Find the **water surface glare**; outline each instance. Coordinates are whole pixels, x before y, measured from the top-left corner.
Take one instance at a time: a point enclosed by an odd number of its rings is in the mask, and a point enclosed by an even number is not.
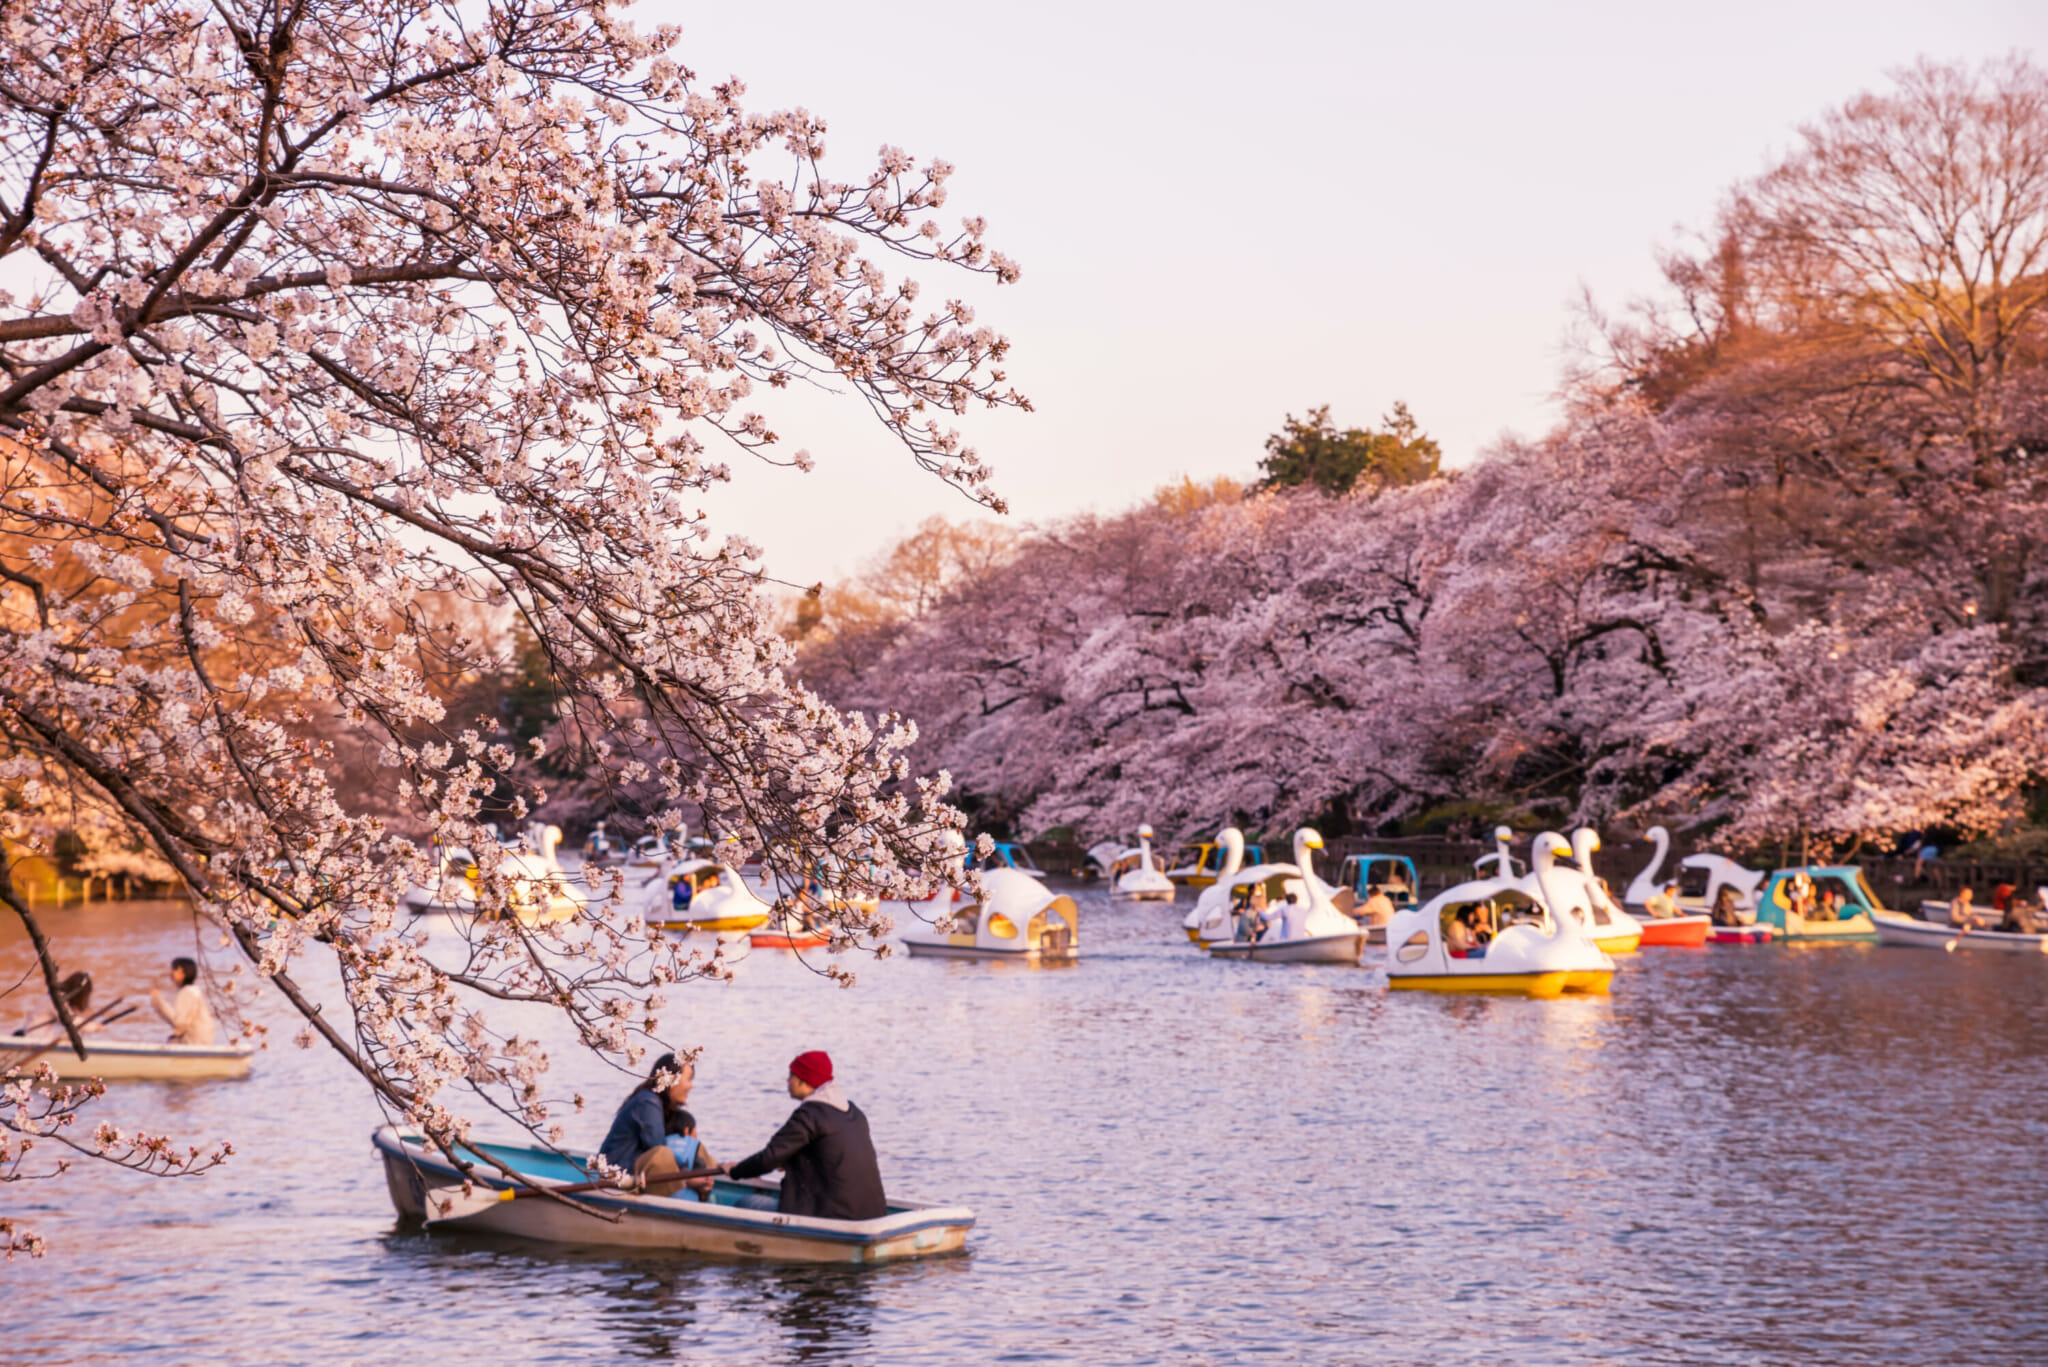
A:
[[[49,1258],[6,1264],[5,1359],[48,1367],[112,1359],[238,1363],[727,1361],[914,1364],[1003,1362],[2036,1363],[2047,1361],[2048,965],[2025,958],[1842,946],[1652,950],[1626,959],[1611,998],[1548,1002],[1388,993],[1380,971],[1210,962],[1184,942],[1177,910],[1081,893],[1085,961],[1062,969],[900,959],[864,966],[859,987],[843,992],[777,952],[755,952],[732,985],[681,990],[670,1038],[707,1046],[691,1108],[721,1159],[752,1151],[788,1111],[783,1064],[801,1048],[829,1048],[849,1093],[870,1113],[891,1190],[973,1206],[981,1217],[965,1258],[861,1271],[721,1265],[419,1232],[397,1224],[368,1141],[379,1114],[337,1057],[291,1047],[292,1022],[265,1003],[274,1038],[247,1082],[117,1085],[99,1115],[238,1148],[231,1165],[196,1180],[152,1181],[86,1164],[59,1182],[0,1186],[0,1200],[51,1238]],[[103,999],[144,988],[195,936],[181,910],[129,905],[47,913],[66,966],[92,968]],[[563,1047],[557,1065],[591,1099],[569,1142],[595,1144],[626,1084]],[[28,958],[18,937],[0,945],[0,981],[14,982]]]

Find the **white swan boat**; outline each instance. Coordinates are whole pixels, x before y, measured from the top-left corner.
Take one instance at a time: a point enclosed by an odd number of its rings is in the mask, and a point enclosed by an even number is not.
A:
[[[60,1080],[191,1080],[241,1078],[250,1074],[255,1047],[251,1044],[199,1045],[114,1039],[95,1034],[83,1035],[88,1057],[81,1060],[64,1037],[42,1032],[33,1035],[0,1037],[0,1072],[19,1065],[31,1069],[46,1063]]]
[[[1227,927],[1224,934],[1205,936],[1202,932],[1203,925],[1215,922],[1218,912],[1227,920],[1236,877],[1243,867],[1245,845],[1242,832],[1234,826],[1224,828],[1218,835],[1214,846],[1201,846],[1204,851],[1214,848],[1222,852],[1221,864],[1210,871],[1213,875],[1209,883],[1201,888],[1194,906],[1183,920],[1183,926],[1192,942],[1201,943],[1206,939],[1229,938]],[[1205,852],[1202,863],[1208,858]]]
[[[984,898],[979,902],[966,902],[956,890],[947,887],[926,902],[889,903],[910,913],[910,923],[900,937],[912,956],[1033,961],[1073,960],[1079,957],[1078,910],[1072,898],[1051,891],[1037,879],[1012,868],[992,868],[980,874]]]
[[[666,876],[652,880],[649,899],[643,905],[643,917],[647,925],[660,930],[729,932],[752,931],[768,922],[773,908],[757,896],[738,872],[728,865],[705,859],[687,859],[678,862]],[[682,905],[681,887],[686,884],[690,890],[687,905]]]
[[[1581,827],[1574,832],[1570,847],[1577,864],[1584,895],[1584,903],[1573,902],[1567,909],[1582,920],[1582,924],[1597,945],[1609,955],[1634,951],[1644,942],[1644,926],[1614,902],[1594,870],[1593,856],[1602,847],[1598,833],[1589,827]],[[1543,858],[1541,848],[1544,842],[1539,838],[1537,850],[1532,850],[1532,858],[1541,869]],[[1703,922],[1698,929],[1704,938]]]
[[[374,1132],[373,1145],[382,1160],[392,1204],[402,1218],[426,1223],[430,1229],[475,1231],[566,1244],[618,1246],[727,1259],[805,1263],[869,1264],[959,1253],[976,1218],[972,1209],[901,1199],[889,1200],[886,1215],[874,1220],[846,1221],[746,1209],[733,1204],[742,1196],[776,1192],[774,1182],[716,1179],[709,1203],[686,1191],[668,1197],[606,1189],[578,1192],[561,1200],[530,1194],[514,1199],[492,1199],[494,1193],[514,1191],[517,1186],[488,1162],[474,1163],[469,1194],[463,1191],[464,1175],[417,1131],[385,1126]],[[507,1166],[535,1185],[560,1188],[589,1181],[588,1156],[562,1154],[538,1147],[483,1143],[472,1151]],[[581,1211],[563,1201],[572,1200],[596,1213]]]
[[[1391,989],[1459,993],[1515,994],[1541,998],[1607,992],[1614,972],[1614,960],[1600,949],[1574,917],[1553,912],[1545,892],[1565,903],[1577,891],[1566,885],[1577,880],[1555,863],[1572,852],[1560,836],[1548,832],[1538,838],[1538,854],[1549,875],[1478,878],[1445,890],[1420,908],[1398,912],[1388,926],[1386,969]],[[1470,909],[1478,909],[1497,930],[1480,952],[1454,953],[1444,938],[1444,925]]]
[[[1311,860],[1312,851],[1324,848],[1322,839],[1317,831],[1304,827],[1294,837],[1295,866],[1300,875],[1296,900],[1268,908],[1273,921],[1258,941],[1220,940],[1206,943],[1210,954],[1215,958],[1277,963],[1358,964],[1363,954],[1369,933],[1333,904],[1326,885],[1314,877]]]
[[[1138,830],[1138,846],[1121,853],[1112,866],[1113,887],[1112,896],[1129,900],[1174,900],[1176,886],[1165,872],[1163,862],[1151,851],[1152,827],[1142,824]]]
[[[529,828],[530,849],[503,847],[498,853],[498,870],[510,883],[510,904],[514,917],[523,925],[556,924],[574,919],[586,907],[586,895],[571,883],[572,876],[560,865],[555,855],[563,835],[558,826],[536,824]],[[399,900],[414,915],[480,915],[477,891],[482,871],[475,853],[465,846],[445,847],[438,858],[433,885],[410,888]]]
[[[1641,918],[1646,926],[1645,944],[1692,944],[1691,932],[1679,926],[1664,928],[1669,921],[1704,915],[1711,927],[1711,913],[1724,887],[1735,891],[1734,909],[1743,926],[1755,923],[1758,891],[1767,876],[1763,871],[1752,870],[1723,855],[1699,852],[1680,859],[1678,869],[1707,875],[1703,894],[1680,894],[1676,899],[1681,918]],[[1668,880],[1660,875],[1670,847],[1669,831],[1661,825],[1651,827],[1642,837],[1656,847],[1650,862],[1639,872],[1624,894],[1623,902],[1631,909],[1646,906]],[[1721,937],[1709,929],[1705,938],[1736,940],[1734,936]],[[1731,931],[1744,927],[1720,927]]]

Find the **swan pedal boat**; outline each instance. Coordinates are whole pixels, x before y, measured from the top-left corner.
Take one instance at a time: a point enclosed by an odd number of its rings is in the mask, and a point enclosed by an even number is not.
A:
[[[1985,951],[2030,954],[2048,954],[2048,935],[1973,929],[1965,933],[1960,926],[1931,923],[1889,910],[1871,912],[1879,943],[1885,945],[1960,951]]]
[[[886,1216],[867,1221],[847,1221],[737,1208],[733,1203],[743,1195],[777,1192],[774,1182],[716,1179],[710,1203],[685,1190],[671,1196],[615,1191],[580,1192],[566,1198],[619,1218],[610,1220],[535,1194],[476,1206],[451,1199],[452,1217],[436,1218],[435,1196],[460,1197],[463,1175],[416,1130],[385,1126],[374,1132],[373,1144],[383,1161],[390,1197],[400,1217],[425,1223],[431,1228],[493,1233],[555,1243],[643,1248],[719,1258],[797,1263],[870,1264],[960,1253],[976,1218],[970,1208],[891,1199]],[[476,1143],[470,1150],[497,1161],[540,1186],[575,1184],[589,1180],[585,1156],[568,1156],[538,1147]],[[477,1190],[505,1190],[515,1185],[487,1164],[478,1163],[472,1181]]]
[[[1458,993],[1503,994],[1549,999],[1564,995],[1604,995],[1610,988],[1615,961],[1592,941],[1586,891],[1590,879],[1554,861],[1573,852],[1560,836],[1547,832],[1537,837],[1531,874],[1515,877],[1503,843],[1499,867],[1511,875],[1475,879],[1445,890],[1420,908],[1399,912],[1388,925],[1386,970],[1390,989]],[[1497,930],[1481,956],[1453,956],[1443,937],[1444,924],[1469,906],[1491,906]]]
[[[47,1032],[34,1037],[0,1037],[0,1072],[23,1063],[31,1069],[46,1062],[62,1080],[194,1080],[243,1078],[250,1074],[255,1047],[251,1044],[201,1045],[109,1039],[89,1034],[84,1037],[88,1057],[80,1059],[67,1041],[57,1036],[56,1048]]]
[[[1258,941],[1216,939],[1205,942],[1213,958],[1273,963],[1358,965],[1369,938],[1368,931],[1335,907],[1326,884],[1314,876],[1311,853],[1324,847],[1319,832],[1304,826],[1294,836],[1295,869],[1300,880],[1289,885],[1300,901],[1267,908],[1274,920]],[[1227,897],[1219,900],[1225,918],[1229,915]],[[1246,878],[1241,871],[1234,882]]]
[[[651,879],[652,891],[643,913],[647,926],[660,930],[726,932],[752,931],[768,923],[773,909],[748,887],[742,875],[728,865],[706,859],[687,859],[676,864],[666,877]],[[687,909],[674,906],[674,886],[687,878],[695,891]]]
[[[1154,833],[1150,825],[1141,825],[1138,830],[1138,846],[1122,851],[1111,866],[1112,897],[1130,900],[1148,900],[1173,901],[1178,888],[1165,871],[1164,861],[1152,852],[1151,843]]]
[[[1016,869],[997,867],[981,873],[984,902],[960,904],[958,891],[946,887],[926,901],[888,903],[893,912],[906,913],[910,924],[900,937],[911,956],[1048,962],[1079,959],[1078,910],[1072,898],[1049,891],[1042,882]],[[934,923],[943,916],[952,918],[951,929],[942,931]]]

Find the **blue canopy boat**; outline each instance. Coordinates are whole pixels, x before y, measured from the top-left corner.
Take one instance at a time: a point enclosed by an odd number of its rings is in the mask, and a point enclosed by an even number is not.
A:
[[[392,1203],[401,1216],[432,1227],[495,1233],[566,1244],[626,1246],[721,1258],[789,1262],[867,1264],[961,1252],[976,1215],[967,1208],[891,1199],[886,1216],[868,1221],[844,1221],[738,1208],[733,1204],[741,1195],[778,1191],[774,1182],[716,1179],[710,1202],[701,1202],[687,1189],[668,1197],[614,1190],[580,1191],[558,1200],[530,1193],[511,1200],[491,1197],[517,1186],[488,1162],[478,1162],[471,1177],[472,1194],[463,1194],[464,1175],[417,1130],[384,1125],[373,1134],[373,1144],[383,1161]],[[539,1186],[569,1186],[592,1180],[582,1158],[529,1146],[482,1143],[465,1146],[484,1159],[494,1159]],[[563,1203],[570,1200],[591,1209],[595,1215]]]

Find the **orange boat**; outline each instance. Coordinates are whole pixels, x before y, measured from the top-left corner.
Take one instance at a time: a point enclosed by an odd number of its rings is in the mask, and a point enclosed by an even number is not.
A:
[[[781,911],[766,924],[749,934],[748,939],[751,947],[796,950],[821,948],[829,944],[829,937],[810,927],[808,918]]]
[[[1641,947],[1662,946],[1699,947],[1706,943],[1712,924],[1711,917],[1705,914],[1659,918],[1640,913],[1635,919],[1642,929]]]

